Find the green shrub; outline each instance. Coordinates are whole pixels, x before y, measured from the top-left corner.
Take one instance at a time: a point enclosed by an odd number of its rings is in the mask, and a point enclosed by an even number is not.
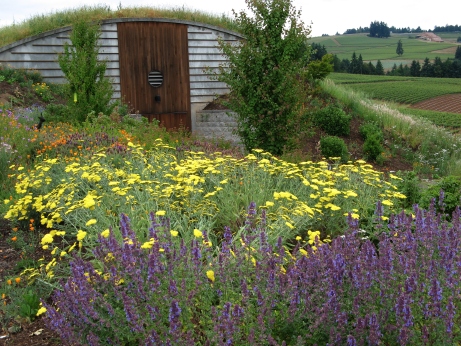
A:
[[[323,130],[329,135],[334,136],[348,136],[350,132],[350,125],[351,117],[348,115],[339,107],[330,105],[318,111],[314,115],[314,124],[319,127]]]
[[[420,201],[420,206],[427,209],[430,205],[432,199],[435,198],[436,202],[436,206],[438,211],[443,211],[449,215],[451,215],[455,209],[460,203],[461,191],[461,178],[454,176],[447,176],[438,183],[432,186],[425,191],[422,195]],[[444,197],[443,199],[443,203],[440,203],[441,190],[443,190]]]
[[[348,150],[344,140],[338,137],[334,136],[327,136],[320,139],[320,149],[322,154],[325,158],[340,157],[342,162],[346,162],[348,160],[349,156]]]
[[[376,161],[383,151],[383,147],[381,143],[381,141],[378,135],[377,134],[373,134],[369,136],[368,136],[364,143],[363,148],[363,152],[366,156],[367,159],[371,161]]]
[[[17,82],[22,86],[26,86],[31,85],[35,83],[40,83],[44,80],[41,75],[38,71],[22,69],[16,69],[6,65],[0,64],[0,81],[5,81],[11,84]]]
[[[45,117],[47,121],[64,122],[74,122],[77,120],[72,118],[70,110],[68,106],[60,104],[48,104],[45,109]]]
[[[379,126],[374,122],[368,122],[362,125],[361,125],[359,129],[359,133],[363,140],[365,140],[372,135],[376,135],[379,139],[381,141],[385,140],[384,139],[383,133]]]
[[[74,24],[72,31],[70,35],[71,45],[65,44],[63,53],[59,55],[58,59],[60,67],[69,83],[68,94],[68,102],[70,111],[77,121],[83,122],[91,111],[97,113],[110,114],[115,106],[111,101],[113,91],[111,83],[109,79],[105,77],[107,65],[105,61],[98,60],[99,46],[98,40],[101,34],[99,25],[92,24],[81,21]]]
[[[407,208],[411,207],[419,201],[421,197],[420,186],[418,177],[414,171],[408,171],[406,172],[398,172],[397,176],[401,178],[402,180],[396,184],[399,191],[407,197],[404,199],[402,201],[404,207]]]

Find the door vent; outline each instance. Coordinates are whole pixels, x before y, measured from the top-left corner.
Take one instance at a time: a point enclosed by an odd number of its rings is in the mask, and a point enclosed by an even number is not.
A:
[[[163,83],[163,76],[161,72],[156,70],[152,71],[151,71],[148,76],[148,80],[149,84],[153,87],[160,87]]]

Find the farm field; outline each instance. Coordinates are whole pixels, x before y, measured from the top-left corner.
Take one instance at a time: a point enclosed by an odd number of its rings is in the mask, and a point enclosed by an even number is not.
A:
[[[337,84],[346,84],[355,91],[359,91],[364,93],[371,98],[406,104],[413,104],[443,95],[461,93],[461,79],[443,78],[407,77],[393,76],[377,76],[359,75],[339,73],[331,73],[328,78]]]
[[[367,37],[364,33],[358,34],[342,35],[323,37],[315,37],[310,39],[310,41],[319,44],[324,45],[328,52],[337,55],[339,59],[350,59],[354,51],[357,55],[361,54],[364,61],[375,61],[380,59],[384,65],[386,60],[400,61],[404,64],[409,63],[413,60],[424,60],[427,56],[430,60],[439,57],[443,60],[454,57],[454,52],[457,46],[456,39],[460,33],[440,33],[440,37],[446,42],[431,42],[420,40],[415,38],[415,34],[394,34],[390,37],[384,39]],[[401,57],[396,54],[396,49],[397,43],[401,38],[404,50],[404,53]],[[394,62],[390,65],[391,68]]]
[[[413,105],[412,104],[412,108],[427,110],[440,111],[454,113],[461,113],[461,94],[452,94],[446,95],[441,96],[431,99],[419,102]]]

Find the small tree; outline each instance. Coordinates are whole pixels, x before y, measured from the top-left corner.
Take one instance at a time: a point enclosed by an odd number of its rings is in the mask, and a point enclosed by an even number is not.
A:
[[[384,75],[384,69],[382,64],[380,60],[378,60],[376,66],[376,74],[379,75]]]
[[[398,42],[396,52],[399,56],[403,55],[404,51],[403,46],[401,38]]]
[[[457,59],[461,60],[461,46],[458,46],[455,53],[455,59]]]
[[[295,125],[301,110],[304,86],[303,67],[307,62],[310,51],[305,49],[305,42],[310,32],[310,27],[306,27],[300,18],[301,12],[294,9],[290,0],[246,0],[247,7],[254,14],[250,16],[243,12],[233,14],[245,39],[235,46],[220,39],[219,45],[224,55],[228,56],[228,63],[220,68],[216,78],[230,86],[229,100],[224,104],[237,113],[237,129],[243,143],[248,150],[258,147],[277,155],[282,153],[299,130]]]
[[[69,106],[76,120],[82,122],[90,112],[109,114],[113,110],[114,105],[110,103],[113,91],[110,81],[104,76],[106,69],[106,63],[98,60],[100,29],[98,25],[80,21],[73,25],[72,31],[70,35],[71,45],[66,43],[64,47],[64,52],[58,56],[59,64],[69,83]]]
[[[323,80],[328,74],[334,70],[333,65],[333,54],[327,54],[322,56],[321,60],[315,60],[309,63],[307,67],[307,76],[310,80],[317,81]]]

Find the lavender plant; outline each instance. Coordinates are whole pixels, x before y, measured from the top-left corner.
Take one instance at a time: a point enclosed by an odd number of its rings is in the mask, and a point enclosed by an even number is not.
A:
[[[253,202],[249,209],[241,239],[234,242],[230,229],[225,227],[217,254],[213,251],[205,231],[196,230],[194,239],[186,244],[174,231],[170,231],[168,219],[151,214],[150,240],[141,244],[130,227],[130,220],[122,213],[120,226],[123,242],[117,243],[114,231],[102,232],[92,262],[75,257],[71,265],[72,275],[53,296],[53,304],[46,304],[48,325],[60,334],[65,344],[112,345],[144,344],[149,345],[309,345],[319,344],[342,345],[417,345],[455,344],[461,340],[459,325],[461,257],[460,209],[456,209],[450,224],[436,213],[434,205],[426,211],[414,206],[415,217],[402,213],[390,218],[386,232],[382,232],[377,246],[368,239],[362,240],[356,219],[349,216],[349,231],[342,237],[335,238],[329,245],[317,240],[314,248],[300,242],[289,252],[280,242],[273,246],[268,243],[265,228],[265,210],[259,216]]]

